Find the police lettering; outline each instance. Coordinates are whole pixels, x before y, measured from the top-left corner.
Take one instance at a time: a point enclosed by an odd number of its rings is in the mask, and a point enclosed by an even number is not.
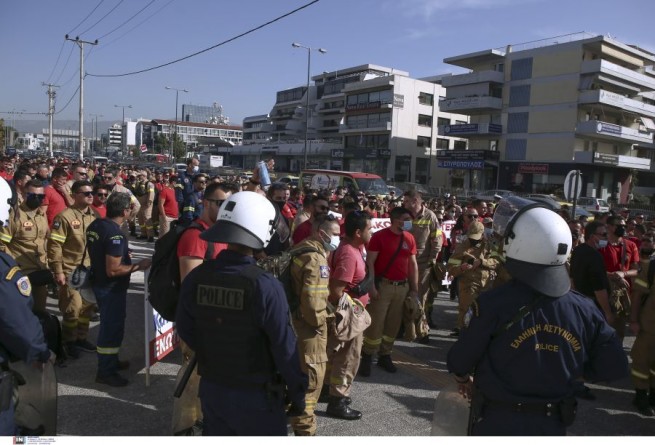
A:
[[[535,350],[540,350],[554,352],[559,352],[559,345],[555,345],[542,343],[537,343],[535,346]]]
[[[215,307],[233,310],[243,310],[244,306],[244,290],[240,289],[226,288],[214,286],[199,285],[196,296],[196,300],[198,305]]]
[[[511,342],[510,346],[515,349],[518,349],[525,340],[533,336],[536,336],[538,332],[546,332],[546,333],[558,335],[566,340],[571,346],[574,352],[580,351],[581,347],[579,340],[567,330],[559,326],[551,324],[538,324],[533,327],[527,328]],[[553,345],[538,344],[534,349],[541,349],[539,345],[549,346]],[[543,348],[546,350],[551,350],[553,349]]]

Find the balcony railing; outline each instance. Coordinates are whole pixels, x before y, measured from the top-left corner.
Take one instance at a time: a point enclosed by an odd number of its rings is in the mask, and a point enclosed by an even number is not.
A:
[[[456,86],[483,83],[504,83],[504,73],[502,72],[491,70],[486,70],[482,71],[479,71],[466,74],[447,76],[442,78],[442,86],[447,87],[445,88]]]
[[[391,131],[392,127],[392,122],[381,122],[377,124],[372,124],[372,126],[364,126],[349,124],[341,124],[339,127],[339,133],[357,133],[379,131]]]
[[[475,112],[484,112],[490,110],[502,110],[502,99],[500,98],[489,96],[472,96],[470,97],[466,97],[452,98],[439,101],[439,110],[446,112],[465,111],[470,113],[463,113],[465,114],[475,114]]]
[[[594,120],[589,121],[578,122],[576,130],[577,134],[596,137],[602,139],[627,143],[653,143],[653,133],[642,132],[637,129],[622,126],[615,124]]]
[[[650,76],[622,67],[619,65],[606,60],[598,59],[583,62],[581,66],[581,74],[589,74],[600,73],[637,86],[642,90],[655,90],[655,77]]]
[[[594,104],[598,103],[618,108],[627,111],[651,117],[655,117],[655,106],[631,99],[619,94],[613,93],[602,89],[600,90],[596,90],[584,91],[580,93],[579,100],[579,104]]]
[[[502,134],[502,125],[490,123],[470,123],[466,124],[445,125],[439,127],[439,134],[456,137],[459,136],[483,136],[488,135],[497,136]]]

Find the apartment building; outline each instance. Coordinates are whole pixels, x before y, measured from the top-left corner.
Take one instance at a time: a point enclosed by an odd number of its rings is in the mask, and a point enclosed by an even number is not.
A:
[[[436,168],[436,150],[466,150],[466,139],[456,136],[438,136],[437,129],[438,124],[463,124],[468,122],[468,116],[441,112],[437,106],[439,98],[446,96],[440,78],[412,79],[407,72],[370,64],[365,64],[312,76],[313,85],[293,88],[277,92],[276,102],[268,116],[268,123],[264,122],[264,115],[244,118],[244,128],[255,125],[257,129],[244,130],[267,142],[231,149],[234,156],[242,155],[241,160],[245,167],[256,161],[258,157],[276,156],[276,169],[284,171],[297,171],[303,168],[306,159],[307,168],[321,168],[370,172],[391,180],[443,186],[447,181],[447,173]],[[306,130],[308,140],[306,157],[304,139]],[[305,104],[309,98],[308,110]]]
[[[625,202],[633,184],[634,173],[638,176],[640,186],[655,186],[653,141],[655,110],[655,55],[641,48],[623,43],[607,36],[577,33],[520,45],[510,45],[502,49],[490,49],[447,58],[443,62],[470,70],[469,73],[442,77],[442,84],[448,91],[439,106],[441,110],[469,115],[471,122],[440,127],[440,133],[449,136],[455,135],[468,138],[470,159],[461,158],[456,176],[468,178],[465,187],[476,189],[475,179],[495,174],[496,187],[522,192],[549,193],[560,191],[567,172],[574,169],[582,170],[583,178],[582,195]],[[486,169],[475,156],[488,157],[490,152],[497,152],[498,170]],[[439,162],[448,160],[448,154],[439,153]]]

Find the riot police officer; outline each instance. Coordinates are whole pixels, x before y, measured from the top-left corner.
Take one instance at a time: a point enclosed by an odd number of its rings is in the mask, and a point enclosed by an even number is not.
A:
[[[14,381],[13,376],[9,369],[9,357],[20,359],[27,363],[32,363],[39,367],[39,363],[46,363],[50,357],[50,352],[44,339],[42,328],[37,318],[32,312],[31,284],[28,278],[22,274],[15,261],[7,254],[0,252],[0,316],[0,436],[11,436],[16,434],[16,426],[14,420]],[[0,227],[6,227],[9,223],[9,213],[10,205],[13,201],[11,189],[5,180],[0,177]]]
[[[205,262],[189,273],[183,282],[176,318],[178,334],[197,353],[198,373],[201,377],[199,392],[204,420],[203,435],[287,435],[284,388],[291,403],[290,415],[298,415],[305,410],[305,394],[308,384],[307,376],[301,370],[295,335],[292,328],[287,300],[281,283],[272,276],[256,266],[253,254],[267,246],[276,227],[278,215],[272,204],[264,197],[256,193],[244,191],[234,194],[225,201],[219,211],[217,222],[200,236],[203,240],[229,244],[214,260]]]
[[[571,233],[565,221],[552,211],[521,198],[511,197],[500,203],[494,217],[494,230],[503,237],[506,244],[506,266],[513,280],[504,285],[480,295],[467,312],[460,338],[448,353],[447,368],[454,373],[463,395],[472,397],[472,422],[470,430],[473,435],[565,435],[567,426],[573,424],[577,403],[574,396],[577,381],[581,378],[590,381],[605,381],[623,378],[628,374],[627,359],[616,333],[607,323],[593,301],[572,290],[565,263],[572,244]]]

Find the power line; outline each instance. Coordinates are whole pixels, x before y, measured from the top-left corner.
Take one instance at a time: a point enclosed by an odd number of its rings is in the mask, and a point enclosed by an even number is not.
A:
[[[66,41],[64,40],[61,45],[60,48],[59,53],[57,57],[56,61],[48,77],[48,81],[51,79],[57,66],[61,56]]]
[[[99,46],[96,52],[101,51],[107,48],[107,47],[121,39],[134,30],[140,27],[144,23],[151,19],[159,13],[169,5],[176,0],[170,0],[157,10],[125,32],[118,37],[106,43],[103,43],[102,46]]]
[[[159,65],[145,69],[121,74],[98,74],[86,73],[86,75],[93,77],[123,77],[142,73],[155,70],[161,68],[186,60],[211,50],[224,45],[261,29],[300,11],[316,3],[321,0],[313,0],[313,1],[291,11],[254,28],[207,48],[178,59]]]
[[[128,23],[147,8],[153,3],[156,1],[152,0],[141,9],[120,25],[107,33],[103,35],[98,38],[100,40],[109,35],[113,33]]]
[[[68,32],[69,36],[71,34],[89,18],[95,11],[104,1],[105,0],[100,0],[100,1],[87,16],[70,31]]]
[[[54,83],[58,83],[66,68],[70,60],[71,56],[73,52],[74,47],[72,46],[71,45],[71,49],[64,65],[56,80],[55,79]]]
[[[102,17],[95,23],[91,26],[85,30],[78,34],[82,35],[90,30],[98,24],[114,11],[118,6],[123,3],[124,0],[120,0],[113,8]]]
[[[79,85],[78,87],[66,104],[65,106],[58,111],[53,114],[58,114],[64,111],[75,97],[79,91]]]

